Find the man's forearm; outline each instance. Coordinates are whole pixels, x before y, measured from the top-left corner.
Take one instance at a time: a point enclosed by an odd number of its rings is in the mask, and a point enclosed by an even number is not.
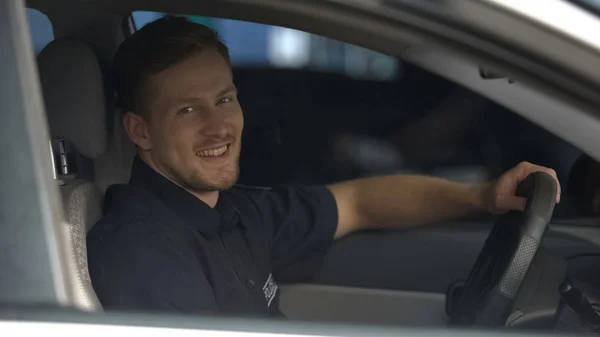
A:
[[[350,205],[348,210],[340,210],[340,216],[346,216],[350,214],[347,219],[340,219],[340,223],[345,225],[338,232],[338,237],[358,229],[381,228],[405,228],[460,216],[484,210],[485,206],[484,196],[485,185],[470,185],[433,177],[413,175],[389,175],[355,180],[334,185],[330,187],[335,195],[343,195],[346,199],[343,205]]]
[[[483,211],[499,214],[509,211],[524,211],[526,204],[526,198],[516,195],[518,184],[533,172],[543,172],[553,177],[557,183],[556,202],[560,201],[560,186],[554,170],[526,162],[522,162],[489,184],[469,185],[432,177],[411,175],[393,175],[361,179],[327,186],[332,191],[338,207],[338,224],[335,236],[338,238],[356,230],[372,228],[404,228],[458,217],[471,213]]]

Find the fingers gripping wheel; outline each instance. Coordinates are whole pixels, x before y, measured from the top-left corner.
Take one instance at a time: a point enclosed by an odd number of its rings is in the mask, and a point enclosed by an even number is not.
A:
[[[511,212],[502,216],[494,226],[470,274],[457,306],[451,314],[451,324],[459,324],[495,326],[503,326],[512,311],[512,304],[542,243],[544,235],[548,227],[555,204],[557,185],[553,177],[545,173],[539,172],[530,175],[518,186],[517,195],[527,198],[525,212]]]

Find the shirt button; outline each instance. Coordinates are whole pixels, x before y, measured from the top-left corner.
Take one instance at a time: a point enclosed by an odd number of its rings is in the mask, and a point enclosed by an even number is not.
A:
[[[249,279],[246,283],[247,288],[251,289],[255,286],[255,282],[251,279]]]

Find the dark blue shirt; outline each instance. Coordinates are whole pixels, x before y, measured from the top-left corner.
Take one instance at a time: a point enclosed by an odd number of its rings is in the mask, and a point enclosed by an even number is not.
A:
[[[315,254],[322,255],[332,243],[338,220],[336,203],[330,191],[324,187],[234,188],[220,193],[216,207],[212,208],[191,194],[154,171],[137,157],[133,165],[130,183],[110,186],[107,190],[104,205],[104,217],[92,228],[87,237],[89,268],[94,288],[105,310],[117,309],[121,310],[268,316],[278,315],[278,288],[273,276],[281,269],[304,257]]]

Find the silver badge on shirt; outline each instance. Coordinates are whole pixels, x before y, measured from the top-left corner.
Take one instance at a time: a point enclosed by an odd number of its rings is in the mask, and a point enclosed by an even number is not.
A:
[[[269,274],[268,278],[266,282],[263,287],[263,291],[268,304],[268,307],[270,307],[272,301],[275,297],[278,289],[278,287],[273,278],[272,274]]]

